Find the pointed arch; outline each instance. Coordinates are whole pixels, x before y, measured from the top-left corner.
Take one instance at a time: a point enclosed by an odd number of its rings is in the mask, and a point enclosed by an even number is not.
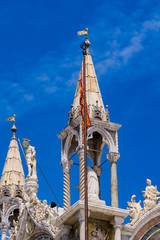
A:
[[[6,215],[6,216],[7,222],[11,213],[12,212],[16,209],[19,209],[19,204],[16,204],[12,206],[7,210]]]
[[[114,141],[112,137],[108,131],[107,132],[105,128],[104,130],[104,127],[97,125],[93,126],[88,129],[88,137],[91,134],[96,131],[96,132],[100,133],[103,138],[103,140],[107,145],[109,149],[109,152],[118,152],[118,150],[117,146],[116,146]]]
[[[69,134],[68,134],[66,139],[65,142],[63,150],[63,157],[67,159],[68,159],[69,155],[68,157],[68,151],[71,145],[72,140],[75,135],[78,141],[79,138],[78,133],[77,131],[72,129]]]

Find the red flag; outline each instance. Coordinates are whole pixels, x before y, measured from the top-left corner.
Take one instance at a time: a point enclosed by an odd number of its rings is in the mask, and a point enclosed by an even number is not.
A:
[[[82,72],[83,74],[83,68],[81,68],[81,75],[80,90],[80,103],[81,107],[82,123],[82,142],[84,145],[84,90],[83,81],[82,74],[83,76]],[[91,124],[88,112],[87,101],[86,103],[86,136],[87,134],[87,128],[91,126]]]

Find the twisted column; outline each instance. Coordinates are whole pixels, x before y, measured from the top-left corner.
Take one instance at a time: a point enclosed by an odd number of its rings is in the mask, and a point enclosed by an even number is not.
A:
[[[79,163],[80,179],[79,191],[80,193],[80,200],[84,200],[85,198],[85,170],[84,155],[84,148],[82,147],[80,147],[78,151],[79,157]]]
[[[118,208],[118,189],[117,172],[117,160],[119,159],[120,155],[119,153],[112,152],[108,154],[107,153],[107,157],[110,161],[111,167],[111,206],[114,207]]]
[[[74,161],[71,161],[66,159],[62,161],[61,164],[63,167],[63,198],[64,206],[64,210],[66,210],[70,207],[71,203],[70,190],[70,169],[73,162]]]

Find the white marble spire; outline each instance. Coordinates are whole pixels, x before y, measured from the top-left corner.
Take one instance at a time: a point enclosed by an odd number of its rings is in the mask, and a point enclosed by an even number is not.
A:
[[[89,114],[90,118],[99,118],[104,121],[108,121],[107,115],[105,109],[102,98],[97,78],[95,71],[94,65],[92,60],[91,53],[90,55],[89,51],[85,57],[86,61],[85,62],[85,66],[86,86],[86,99],[88,107]],[[80,90],[81,74],[84,58],[83,59],[82,64],[78,81],[76,92],[74,97],[74,101],[72,107],[72,112],[74,112],[74,118],[75,118],[79,115],[79,111],[77,110],[80,106]],[[96,114],[97,112],[97,116]]]
[[[24,172],[22,164],[21,158],[17,141],[15,134],[15,133],[17,129],[14,122],[12,129],[11,127],[11,129],[13,133],[13,137],[11,139],[7,155],[1,178],[0,184],[0,188],[3,186],[9,186],[10,190],[10,194],[13,198],[15,194],[15,190],[17,185],[22,186],[24,186],[25,180]]]

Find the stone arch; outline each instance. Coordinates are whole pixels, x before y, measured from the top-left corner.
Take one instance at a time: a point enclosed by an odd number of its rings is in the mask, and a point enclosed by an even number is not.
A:
[[[153,240],[152,236],[153,237],[156,233],[157,236],[157,233],[160,237],[160,224],[159,224],[155,226],[148,231],[142,238],[142,240],[148,240],[152,239]],[[155,238],[153,239],[155,240]]]
[[[158,206],[154,208],[146,213],[137,221],[133,227],[134,229],[134,233],[131,237],[130,240],[146,240],[155,233],[154,230],[156,231],[160,230],[160,205],[158,205]]]
[[[32,234],[29,238],[26,239],[29,240],[35,240],[39,237],[44,236],[48,236],[50,240],[51,237],[53,240],[55,239],[50,235],[51,234],[44,232],[43,230]]]
[[[12,212],[16,209],[19,209],[19,204],[16,204],[12,206],[7,210],[6,214],[6,218],[8,222],[8,220],[11,212]]]
[[[113,139],[109,132],[106,131],[102,126],[96,125],[94,126],[89,128],[88,131],[88,135],[89,135],[96,131],[97,132],[101,134],[101,135],[104,139],[104,141],[109,149],[109,152],[117,152],[117,148],[116,147]]]
[[[160,226],[158,226],[156,225],[155,227],[151,229],[152,231],[153,232],[149,235],[149,239],[146,235],[146,233],[144,237],[146,236],[148,240],[152,240],[153,238],[151,237],[155,237],[155,234],[157,237],[157,233],[159,237],[160,235]],[[158,228],[158,229],[155,228],[159,227]],[[159,223],[158,225],[160,225]]]
[[[32,220],[36,226],[37,228],[38,226],[38,231],[36,231],[31,234],[27,240],[33,240],[37,237],[41,235],[47,235],[53,238],[54,240],[54,235],[51,230],[47,227],[43,225],[43,226],[35,220],[31,214],[29,212],[27,207],[27,211]]]
[[[70,133],[68,135],[65,142],[63,152],[63,157],[67,158],[67,160],[69,156],[68,155],[69,148],[71,144],[72,140],[74,136],[78,138],[77,139],[79,138],[78,133],[77,131],[72,129]]]

